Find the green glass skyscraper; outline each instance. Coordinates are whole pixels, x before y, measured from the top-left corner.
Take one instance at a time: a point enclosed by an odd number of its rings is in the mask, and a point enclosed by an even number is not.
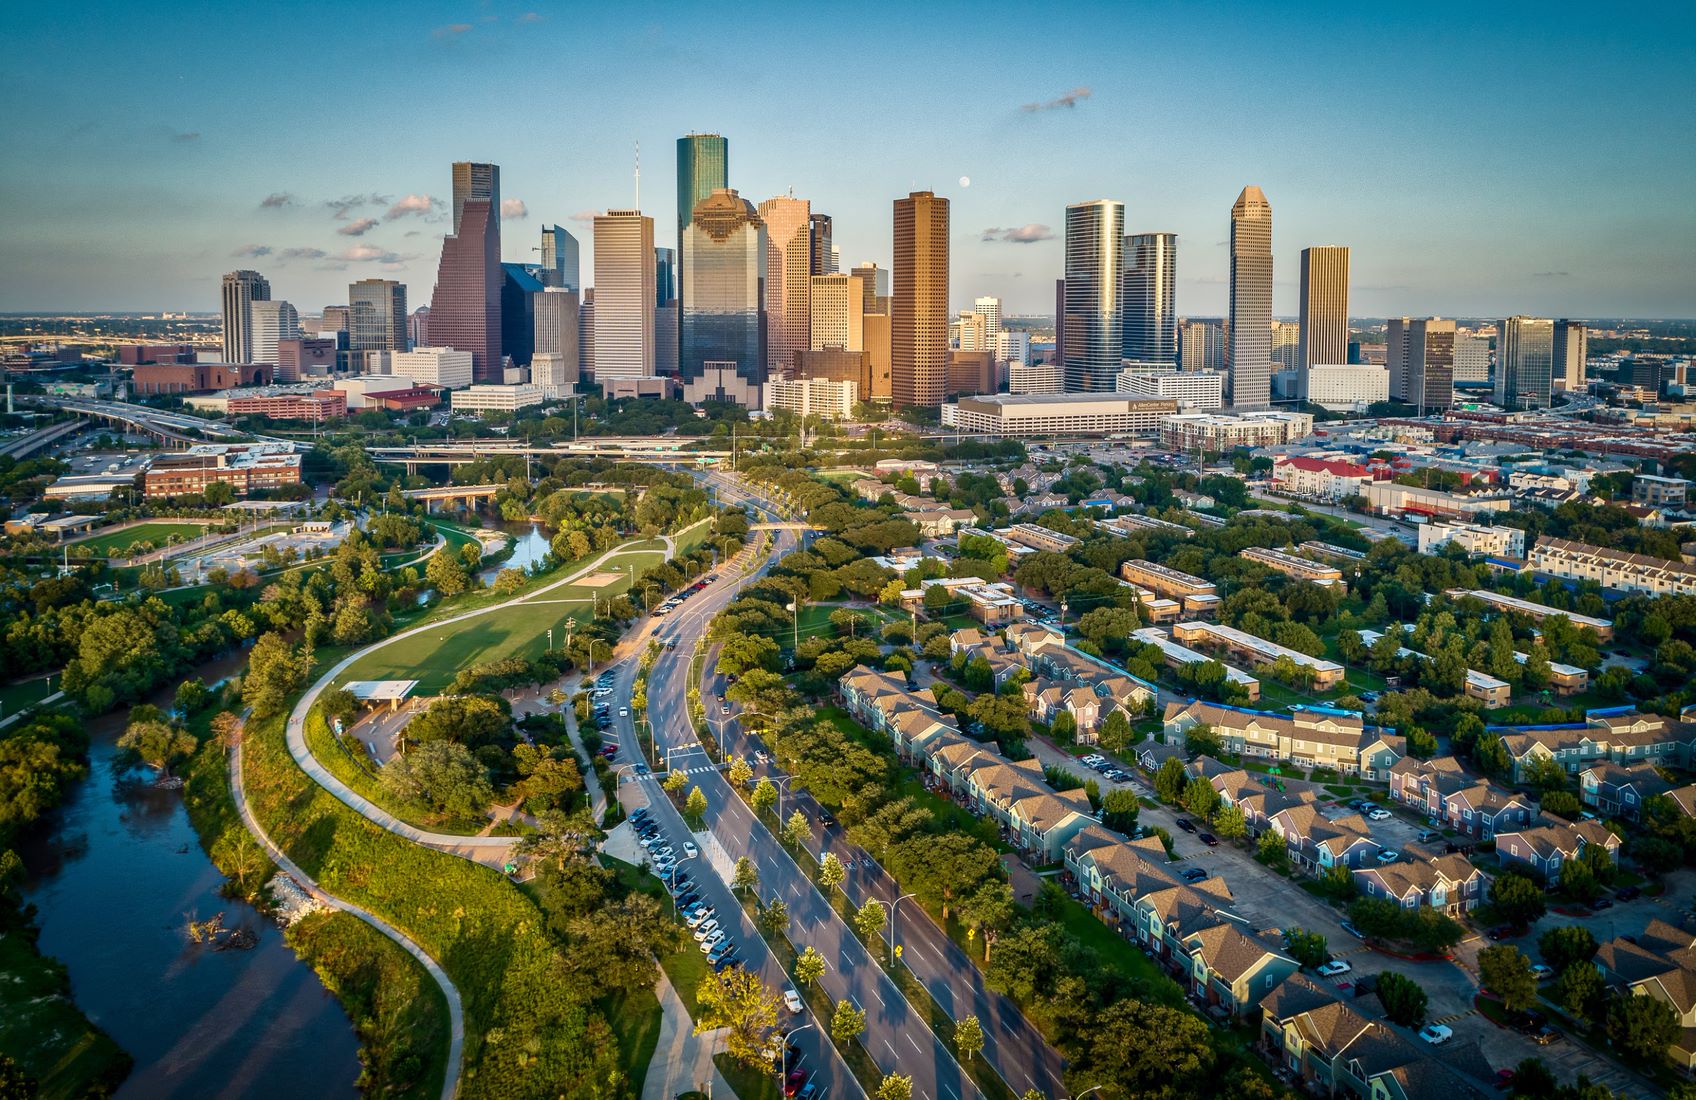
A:
[[[680,320],[684,312],[688,280],[686,251],[684,244],[695,206],[718,190],[728,188],[728,143],[726,138],[717,134],[691,134],[677,139],[677,255],[685,266],[678,273],[678,289],[677,314]]]

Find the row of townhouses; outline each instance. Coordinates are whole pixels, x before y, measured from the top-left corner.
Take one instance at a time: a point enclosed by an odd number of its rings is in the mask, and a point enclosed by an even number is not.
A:
[[[1607,983],[1619,992],[1652,997],[1669,1005],[1677,1015],[1680,1028],[1668,1051],[1668,1057],[1687,1072],[1696,1070],[1696,935],[1656,918],[1636,938],[1620,937],[1603,944],[1593,958]]]
[[[1384,780],[1406,753],[1406,738],[1374,727],[1366,727],[1359,712],[1314,706],[1287,712],[1261,711],[1196,700],[1188,703],[1168,703],[1163,719],[1167,741],[1182,741],[1189,730],[1203,724],[1211,729],[1223,749],[1241,757],[1294,763],[1307,768],[1322,767],[1372,780]]]
[[[1512,760],[1514,782],[1523,782],[1528,768],[1534,760],[1555,761],[1570,774],[1577,775],[1592,765],[1603,762],[1622,765],[1691,766],[1691,742],[1696,739],[1696,726],[1669,720],[1659,715],[1639,713],[1631,706],[1588,710],[1582,722],[1540,725],[1506,725],[1489,727],[1489,731],[1500,736]]]
[[[1141,716],[1156,697],[1156,686],[1068,644],[1060,630],[1023,621],[1009,625],[1002,635],[969,628],[956,631],[950,638],[951,655],[964,655],[967,661],[980,658],[989,664],[997,690],[1018,670],[1030,673],[1022,689],[1028,715],[1037,722],[1051,725],[1061,712],[1072,715],[1079,743],[1094,744],[1100,724],[1116,710],[1133,719]]]
[[[1389,797],[1394,801],[1418,811],[1434,822],[1478,839],[1489,839],[1499,834],[1528,827],[1537,816],[1537,806],[1530,796],[1503,788],[1466,770],[1455,757],[1443,756],[1424,761],[1409,757],[1397,762],[1390,771]]]

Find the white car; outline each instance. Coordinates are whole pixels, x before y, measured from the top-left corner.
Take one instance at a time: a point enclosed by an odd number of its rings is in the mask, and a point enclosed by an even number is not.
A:
[[[695,843],[691,841],[685,841],[683,847],[685,856],[691,858],[698,856],[698,849]]]
[[[731,709],[728,703],[723,703],[721,706],[721,714],[727,715],[731,713]]]
[[[1379,852],[1376,857],[1377,861],[1384,864],[1388,864],[1397,861],[1400,857],[1399,851],[1392,849],[1386,849]]]
[[[619,718],[628,717],[629,713],[628,708],[621,707],[619,711]]]
[[[802,1000],[795,989],[790,988],[785,990],[783,997],[786,1008],[792,1014],[801,1014],[804,1008]]]
[[[1375,821],[1382,820],[1386,820],[1392,817],[1390,812],[1382,808],[1374,808],[1367,813],[1368,818]]]
[[[726,934],[723,928],[716,928],[709,935],[700,941],[700,950],[704,953],[708,953],[721,942],[725,939]]]
[[[1437,1024],[1429,1024],[1420,1030],[1419,1037],[1424,1041],[1433,1045],[1439,1045],[1446,1042],[1452,1038],[1453,1033],[1451,1028],[1445,1025]]]
[[[696,927],[693,937],[698,941],[704,941],[712,934],[719,931],[720,927],[716,919],[709,918]]]
[[[703,907],[696,910],[685,919],[689,929],[695,929],[715,915],[711,907]]]
[[[1351,964],[1346,961],[1338,959],[1332,959],[1318,968],[1317,973],[1323,977],[1335,977],[1350,972],[1352,968]]]
[[[1554,974],[1553,969],[1544,964],[1536,964],[1531,967],[1531,972],[1536,980],[1541,981],[1551,978]]]

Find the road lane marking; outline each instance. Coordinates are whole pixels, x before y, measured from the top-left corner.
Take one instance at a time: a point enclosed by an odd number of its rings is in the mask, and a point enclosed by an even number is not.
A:
[[[922,1049],[909,1033],[906,1037],[915,1050],[921,1054],[924,1053]]]

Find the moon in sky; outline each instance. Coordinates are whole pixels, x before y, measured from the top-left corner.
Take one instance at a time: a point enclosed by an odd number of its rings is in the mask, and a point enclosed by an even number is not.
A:
[[[962,176],[959,180],[960,186],[964,188],[971,186],[971,180],[969,176]]]

